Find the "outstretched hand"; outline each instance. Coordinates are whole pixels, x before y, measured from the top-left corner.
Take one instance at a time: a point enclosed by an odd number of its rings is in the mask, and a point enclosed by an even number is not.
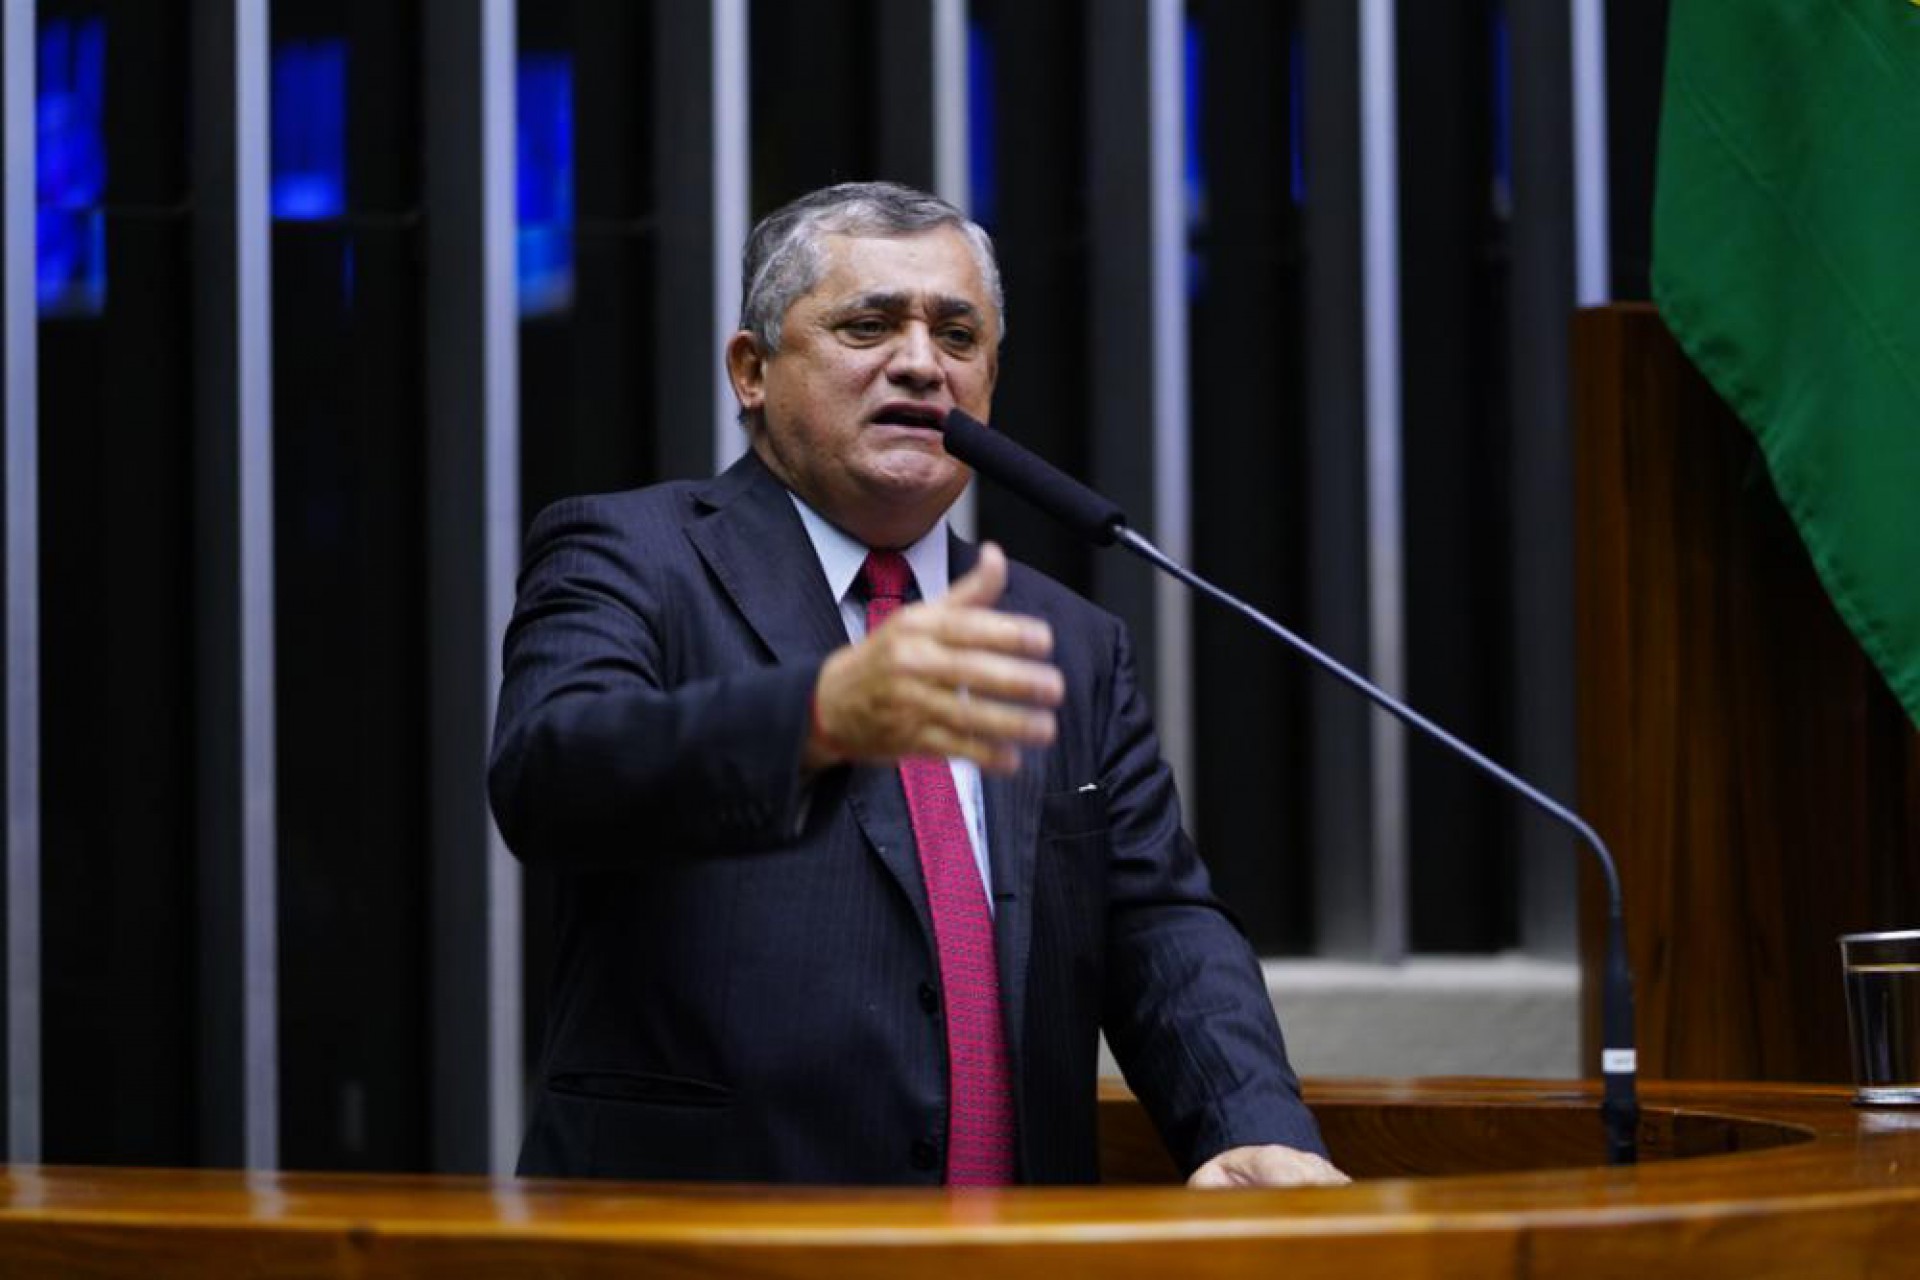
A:
[[[1046,622],[995,610],[1007,580],[1007,561],[997,544],[983,544],[978,563],[938,600],[905,606],[859,643],[838,650],[824,662],[815,688],[813,722],[804,762],[811,771],[847,761],[890,761],[912,756],[965,758],[989,773],[1010,773],[1018,768],[1020,748],[1051,744],[1056,732],[1055,709],[1065,695],[1063,677],[1049,660],[1053,636]]]
[[[1195,1171],[1188,1181],[1188,1187],[1202,1189],[1261,1187],[1333,1186],[1347,1184],[1351,1179],[1320,1155],[1277,1144],[1231,1148],[1218,1154]]]

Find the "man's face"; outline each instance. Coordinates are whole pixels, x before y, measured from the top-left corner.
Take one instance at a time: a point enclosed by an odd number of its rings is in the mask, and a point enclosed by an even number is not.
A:
[[[780,351],[767,357],[747,332],[736,334],[727,347],[729,372],[742,408],[760,418],[752,442],[764,461],[801,499],[869,546],[901,547],[919,538],[959,495],[971,473],[945,453],[937,423],[953,406],[985,421],[997,372],[997,318],[968,243],[955,227],[898,237],[825,236],[825,268],[817,286],[795,302],[784,316]]]

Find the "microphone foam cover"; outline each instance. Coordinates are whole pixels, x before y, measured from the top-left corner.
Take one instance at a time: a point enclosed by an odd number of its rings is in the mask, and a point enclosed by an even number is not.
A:
[[[950,410],[944,424],[946,452],[1053,516],[1096,545],[1107,546],[1115,542],[1118,528],[1127,524],[1122,508],[1000,432],[996,432],[959,409]]]

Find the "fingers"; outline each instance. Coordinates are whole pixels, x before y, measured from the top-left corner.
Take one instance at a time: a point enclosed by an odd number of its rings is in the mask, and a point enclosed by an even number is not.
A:
[[[926,636],[956,650],[987,650],[1035,659],[1045,658],[1052,652],[1052,630],[1044,620],[985,608],[953,604],[950,596],[934,603],[904,610],[887,624],[900,632]]]
[[[877,702],[864,709],[869,713],[860,719],[859,757],[894,759],[909,756],[951,757],[969,760],[990,773],[1011,773],[1019,768],[1021,748],[1049,746],[1058,734],[1053,711],[911,681],[892,691],[891,702]]]
[[[971,760],[987,772],[1008,773],[1018,768],[1021,749],[1050,745],[1058,732],[1053,710],[1065,700],[1064,677],[1049,660],[1053,634],[1045,621],[995,610],[1006,583],[1007,563],[999,547],[987,544],[977,565],[937,601],[906,606],[861,642],[828,658],[815,687],[814,724],[807,747],[806,766],[813,770],[841,760],[891,760],[909,756],[946,756]]]
[[[1350,1184],[1351,1178],[1325,1159],[1315,1154],[1276,1148],[1283,1155],[1268,1160],[1262,1165],[1263,1185],[1274,1186],[1336,1186]]]
[[[1051,710],[1010,702],[976,697],[965,691],[956,693],[937,689],[926,695],[926,730],[940,732],[962,741],[973,740],[1010,746],[1044,747],[1053,743],[1057,730],[1056,718]]]
[[[1239,1187],[1287,1187],[1344,1185],[1351,1179],[1322,1156],[1276,1144],[1233,1148],[1218,1154],[1199,1168],[1188,1180],[1188,1186],[1197,1189],[1215,1189]]]
[[[1221,1158],[1217,1157],[1200,1167],[1189,1178],[1187,1184],[1189,1188],[1205,1190],[1230,1188],[1238,1184]]]
[[[929,692],[947,692],[976,698],[1018,702],[1044,708],[1058,707],[1064,699],[1064,680],[1058,669],[1049,662],[1014,656],[981,648],[957,647],[940,639],[908,638],[897,644],[891,658],[899,672],[924,684]],[[929,707],[944,710],[943,703]]]
[[[873,664],[901,722],[905,737],[895,755],[942,755],[970,759],[989,772],[1011,772],[1019,766],[1019,748],[1050,746],[1058,731],[1053,709],[1064,701],[1064,677],[1052,663],[1021,655],[1050,653],[1052,636],[1044,623],[971,608],[963,615],[933,607],[916,619],[911,618],[873,646]]]
[[[1021,762],[1020,748],[1008,742],[960,734],[941,726],[928,726],[920,732],[921,747],[903,754],[917,757],[959,759],[970,761],[985,773],[1005,775],[1017,772]]]
[[[1007,563],[1004,553],[997,544],[989,541],[982,544],[977,563],[971,571],[950,585],[944,601],[965,608],[989,608],[997,602],[1005,587],[1007,575]]]

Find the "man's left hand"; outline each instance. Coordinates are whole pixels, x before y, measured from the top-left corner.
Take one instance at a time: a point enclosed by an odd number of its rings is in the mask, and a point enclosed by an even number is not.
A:
[[[1319,1155],[1275,1144],[1231,1148],[1213,1157],[1194,1172],[1186,1184],[1191,1188],[1206,1189],[1262,1187],[1335,1186],[1350,1182],[1349,1177]]]

